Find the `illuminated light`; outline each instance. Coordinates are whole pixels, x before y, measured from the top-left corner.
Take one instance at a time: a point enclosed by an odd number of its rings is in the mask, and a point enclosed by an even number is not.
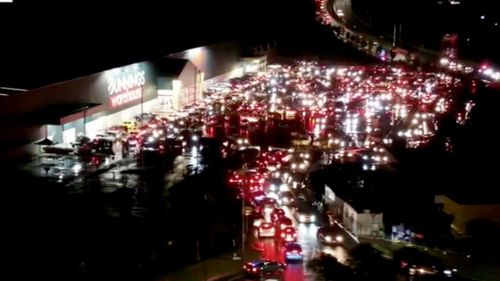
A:
[[[493,72],[494,71],[490,68],[488,68],[484,70],[484,74],[487,75],[491,75]]]
[[[441,58],[440,60],[440,64],[445,65],[449,64],[450,62],[448,58]]]
[[[339,235],[337,236],[336,237],[336,241],[339,242],[343,242],[343,237]]]
[[[74,165],[73,167],[73,171],[76,175],[77,174],[82,170],[82,165],[78,163]]]

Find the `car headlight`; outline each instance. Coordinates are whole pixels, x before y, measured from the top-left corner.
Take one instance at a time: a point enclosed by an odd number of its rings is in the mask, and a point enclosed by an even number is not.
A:
[[[306,220],[306,217],[304,215],[300,215],[299,217],[299,221],[302,222]]]
[[[447,269],[443,271],[444,274],[448,276],[450,276],[452,273],[452,271],[448,269]]]
[[[339,236],[336,236],[336,241],[339,242],[343,242],[343,237],[341,235],[337,235]]]
[[[330,236],[326,236],[325,239],[326,242],[331,242],[332,240]]]
[[[310,216],[310,221],[314,222],[316,219],[317,218],[313,215]]]

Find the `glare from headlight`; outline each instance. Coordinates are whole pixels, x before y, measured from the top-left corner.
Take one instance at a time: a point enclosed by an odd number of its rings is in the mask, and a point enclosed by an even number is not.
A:
[[[299,217],[299,221],[302,222],[303,222],[307,219],[306,218],[304,215],[300,215]]]
[[[311,215],[310,217],[310,221],[314,222],[316,219],[314,215]]]
[[[443,271],[444,274],[449,276],[450,275],[452,274],[452,271],[448,269],[447,269]]]
[[[339,236],[336,236],[336,241],[339,242],[343,242],[343,237],[341,235],[337,235]]]
[[[332,240],[330,236],[326,236],[325,239],[326,242],[331,242]]]

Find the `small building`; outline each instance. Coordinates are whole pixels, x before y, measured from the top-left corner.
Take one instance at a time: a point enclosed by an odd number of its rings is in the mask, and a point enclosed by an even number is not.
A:
[[[348,192],[336,193],[329,187],[325,185],[325,194],[324,199],[327,207],[330,212],[336,219],[341,221],[345,227],[349,229],[354,234],[358,236],[374,236],[378,237],[384,235],[384,228],[383,213],[378,205],[378,201],[372,192],[363,190],[352,190]]]
[[[435,203],[441,206],[443,212],[454,217],[451,224],[452,231],[457,235],[468,235],[467,227],[470,222],[475,220],[488,221],[495,224],[500,227],[500,196],[496,195],[481,193],[453,193],[455,194],[439,195],[435,196]]]

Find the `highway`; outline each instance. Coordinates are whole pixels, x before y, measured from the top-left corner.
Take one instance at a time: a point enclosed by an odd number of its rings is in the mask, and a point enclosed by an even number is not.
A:
[[[298,237],[297,241],[302,247],[304,258],[303,262],[288,263],[287,267],[283,275],[278,277],[278,280],[291,281],[311,281],[316,280],[312,272],[307,270],[307,263],[322,252],[336,257],[339,262],[344,263],[349,259],[349,250],[355,247],[358,243],[352,235],[345,230],[342,234],[345,240],[343,245],[333,246],[322,245],[318,242],[317,235],[318,225],[314,224],[310,224],[298,223],[292,214],[293,210],[288,207],[283,207],[287,217],[291,218],[298,233]],[[251,247],[257,250],[261,251],[262,258],[284,262],[284,248],[282,243],[272,238],[264,238],[258,239],[254,230],[251,239]],[[240,280],[255,280],[255,278],[242,277]],[[264,280],[277,280],[275,276]]]
[[[358,49],[363,50],[359,43],[353,42],[352,37],[347,38],[346,33],[363,37],[362,38],[369,42],[376,43],[385,50],[390,50],[394,47],[393,34],[375,34],[370,25],[356,16],[351,7],[351,0],[317,0],[318,12],[323,23],[327,25],[341,27],[341,32],[335,34],[341,39],[352,44]],[[491,66],[480,65],[479,63],[461,58],[443,60],[441,54],[438,50],[430,50],[405,42],[396,42],[396,47],[412,54],[415,60],[425,64],[434,66],[442,70],[469,74],[476,78],[481,79],[487,82],[494,82],[500,79],[500,72]],[[386,58],[377,57],[384,61],[389,60]],[[365,49],[371,55],[376,55]]]

